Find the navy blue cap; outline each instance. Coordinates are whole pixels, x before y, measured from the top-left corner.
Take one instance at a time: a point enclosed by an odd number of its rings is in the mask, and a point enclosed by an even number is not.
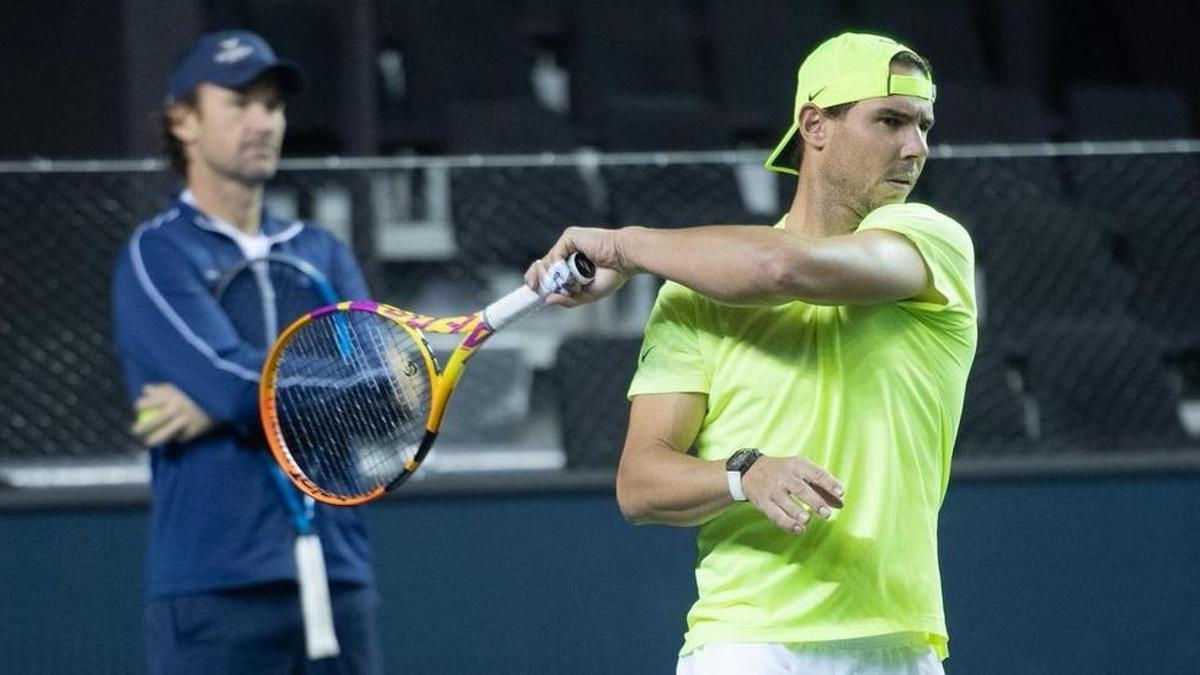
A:
[[[285,94],[297,93],[304,84],[303,74],[295,64],[278,59],[270,45],[260,35],[244,30],[228,30],[202,35],[192,50],[178,65],[168,80],[166,102],[170,103],[190,95],[200,83],[209,83],[228,88],[238,88],[251,82],[269,71],[274,72]]]

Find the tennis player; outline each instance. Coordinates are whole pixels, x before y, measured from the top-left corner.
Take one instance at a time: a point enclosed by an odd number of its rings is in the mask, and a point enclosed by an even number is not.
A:
[[[151,449],[152,499],[145,622],[150,673],[379,673],[375,591],[366,532],[359,512],[306,504],[272,463],[258,423],[257,389],[265,348],[242,341],[212,293],[212,281],[240,261],[272,252],[288,253],[315,264],[344,298],[370,298],[362,273],[346,248],[325,230],[273,217],[263,207],[263,184],[275,174],[285,129],[284,98],[303,84],[297,67],[279,60],[263,38],[242,30],[203,35],[170,77],[163,114],[168,157],[187,185],[167,211],[137,228],[117,265],[113,291],[116,346],[138,418],[133,432]]]
[[[545,265],[578,249],[602,267],[591,287],[553,302],[571,305],[609,295],[632,274],[647,273],[667,278],[648,321],[638,369],[630,387],[631,418],[616,482],[619,505],[630,522],[698,527],[697,596],[676,670],[682,675],[816,673],[941,673],[948,640],[941,595],[936,534],[967,378],[977,341],[972,242],[961,225],[927,205],[906,202],[927,158],[935,90],[929,65],[910,48],[882,36],[846,33],[822,43],[799,66],[793,124],[766,163],[770,170],[799,175],[794,201],[776,227],[718,226],[679,230],[571,228],[529,273],[530,283]]]

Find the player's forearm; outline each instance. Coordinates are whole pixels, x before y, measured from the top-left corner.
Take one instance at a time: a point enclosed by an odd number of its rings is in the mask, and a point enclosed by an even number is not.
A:
[[[917,296],[928,288],[929,279],[924,261],[912,243],[897,234],[881,231],[817,238],[760,226],[709,226],[676,230],[659,230],[643,228],[623,228],[615,238],[619,258],[629,271],[652,273],[681,284],[719,302],[736,305],[777,305],[797,300],[824,305],[885,303]]]
[[[676,230],[630,227],[620,230],[617,239],[621,257],[633,270],[652,274],[677,282],[719,302],[740,305],[775,305],[806,298],[808,288],[815,286],[814,273],[819,272],[819,263],[804,240],[773,228],[760,226],[706,226]]]
[[[618,503],[625,518],[634,525],[657,524],[688,527],[704,523],[733,504],[722,463],[704,460],[664,447],[642,449],[634,453],[627,451],[618,471],[616,487]]]

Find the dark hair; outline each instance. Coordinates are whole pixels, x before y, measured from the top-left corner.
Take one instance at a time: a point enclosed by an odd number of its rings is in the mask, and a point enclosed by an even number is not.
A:
[[[901,51],[893,56],[889,65],[901,64],[917,68],[922,71],[927,78],[932,79],[932,69],[928,61],[915,53],[907,51]],[[797,129],[792,148],[792,159],[798,172],[803,158],[804,150],[803,138]],[[825,116],[836,119],[843,117],[857,102],[850,102],[821,109]]]
[[[186,152],[182,143],[172,132],[171,108],[178,105],[196,109],[197,101],[196,94],[192,93],[162,108],[155,113],[157,130],[159,137],[160,150],[165,156],[171,169],[186,180],[188,161]]]

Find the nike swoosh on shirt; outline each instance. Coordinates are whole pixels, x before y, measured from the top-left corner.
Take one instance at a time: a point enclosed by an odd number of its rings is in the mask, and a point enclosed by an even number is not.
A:
[[[641,363],[645,361],[647,357],[650,353],[652,351],[656,348],[656,345],[652,345],[645,350],[640,356],[639,363]]]

